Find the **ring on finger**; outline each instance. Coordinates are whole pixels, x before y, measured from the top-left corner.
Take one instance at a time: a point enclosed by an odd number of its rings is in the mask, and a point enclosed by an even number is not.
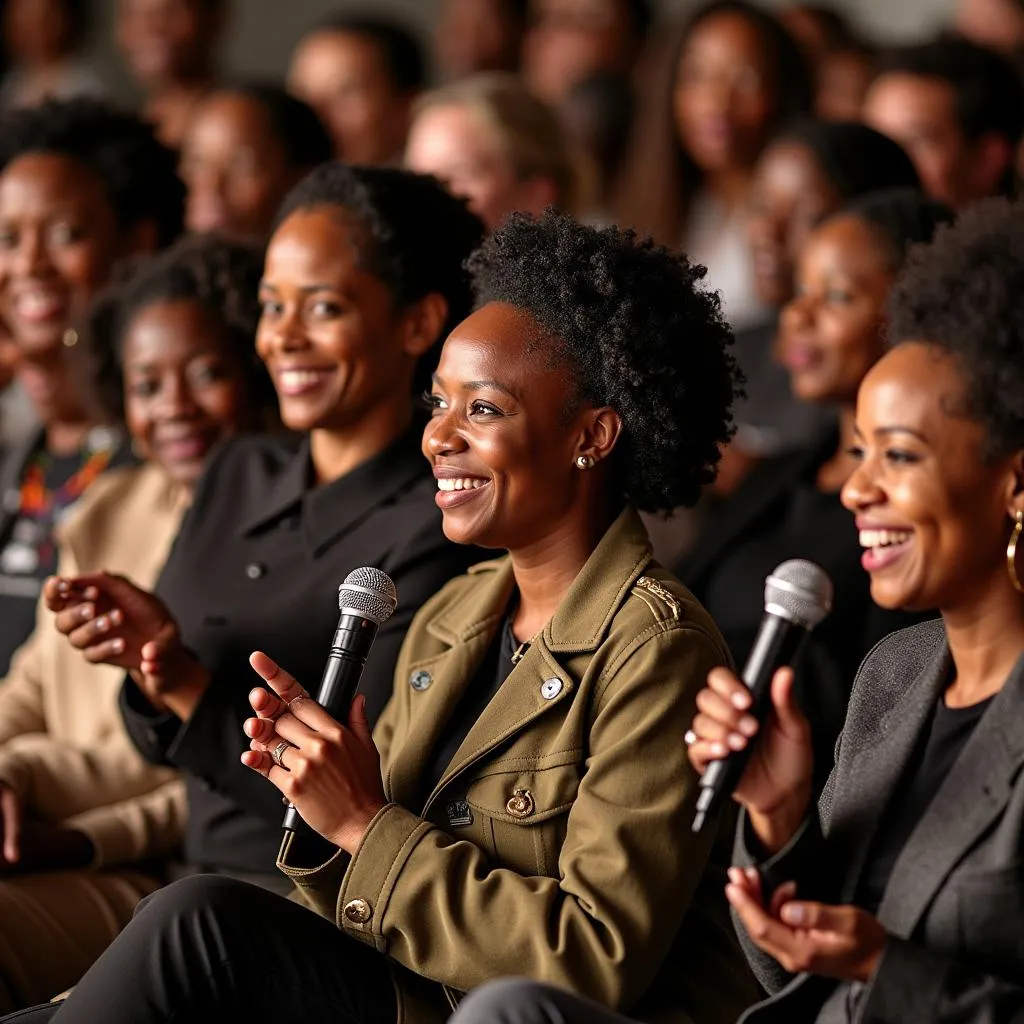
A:
[[[698,740],[697,734],[691,729],[684,734],[684,742],[688,747],[693,745]]]
[[[287,741],[283,740],[271,751],[271,757],[274,763],[279,767],[288,770],[283,762],[283,753],[292,745]]]

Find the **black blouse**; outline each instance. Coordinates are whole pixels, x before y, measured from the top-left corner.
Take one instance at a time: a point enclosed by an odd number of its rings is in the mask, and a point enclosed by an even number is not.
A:
[[[189,803],[185,856],[189,864],[209,870],[273,873],[281,835],[282,803],[277,789],[239,762],[248,745],[240,726],[251,713],[246,695],[259,681],[247,662],[252,650],[264,650],[315,694],[338,617],[337,587],[352,569],[369,564],[389,573],[398,588],[398,611],[379,631],[360,682],[372,723],[391,694],[395,661],[412,617],[424,601],[481,556],[479,550],[453,545],[443,536],[434,480],[420,451],[418,430],[412,429],[382,453],[332,483],[313,487],[308,440],[285,438],[245,438],[227,444],[215,457],[205,473],[156,588],[176,617],[185,643],[211,673],[211,684],[188,722],[155,711],[131,681],[126,681],[121,698],[122,713],[134,742],[151,762],[179,767],[186,775]]]

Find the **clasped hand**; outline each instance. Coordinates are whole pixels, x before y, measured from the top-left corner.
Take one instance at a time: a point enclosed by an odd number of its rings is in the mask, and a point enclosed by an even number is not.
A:
[[[252,748],[241,755],[243,764],[265,776],[296,808],[306,823],[330,842],[353,855],[375,815],[387,804],[381,780],[380,759],[365,713],[365,698],[358,696],[353,702],[346,729],[315,701],[294,678],[263,653],[257,652],[249,659],[252,667],[271,689],[254,688],[248,698],[257,716],[246,720],[243,728]],[[282,741],[288,744],[279,756],[281,767],[271,755]]]
[[[749,691],[731,671],[720,667],[709,673],[708,686],[697,695],[698,710],[689,739],[689,758],[701,775],[711,762],[743,749],[760,736],[733,796],[747,811],[750,827],[768,853],[777,853],[793,838],[805,817],[811,800],[813,763],[810,726],[796,705],[793,692],[794,677],[791,669],[780,669],[773,678],[771,691],[772,709],[763,727],[749,713],[752,704]],[[725,894],[753,942],[791,973],[811,972],[844,980],[867,982],[876,967],[889,936],[874,916],[855,906],[834,906],[797,900],[794,882],[779,887],[765,905],[757,870],[731,868]]]

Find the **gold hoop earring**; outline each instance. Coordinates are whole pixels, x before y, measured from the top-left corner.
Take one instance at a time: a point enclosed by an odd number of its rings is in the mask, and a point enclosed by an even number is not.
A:
[[[1017,546],[1024,528],[1024,511],[1018,510],[1015,515],[1015,523],[1006,551],[1008,573],[1012,584],[1017,592],[1024,594],[1024,588],[1018,576],[1016,565]]]
[[[581,470],[587,470],[593,467],[595,460],[591,455],[582,454],[575,459],[575,466]]]

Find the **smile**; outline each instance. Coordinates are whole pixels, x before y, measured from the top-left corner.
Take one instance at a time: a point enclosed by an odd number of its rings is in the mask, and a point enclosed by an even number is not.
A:
[[[438,490],[447,492],[477,489],[489,482],[482,478],[468,478],[441,478],[437,480]]]
[[[438,479],[438,489],[435,495],[435,503],[443,510],[449,510],[476,500],[486,489],[490,484],[489,480],[481,478],[447,478],[443,477]]]
[[[912,531],[879,529],[865,529],[859,531],[859,540],[862,547],[866,549],[862,557],[862,566],[869,572],[878,571],[892,565],[906,552],[913,537]]]
[[[279,394],[285,397],[292,397],[304,394],[319,387],[332,375],[333,371],[329,370],[323,370],[294,369],[277,371],[276,378]]]

